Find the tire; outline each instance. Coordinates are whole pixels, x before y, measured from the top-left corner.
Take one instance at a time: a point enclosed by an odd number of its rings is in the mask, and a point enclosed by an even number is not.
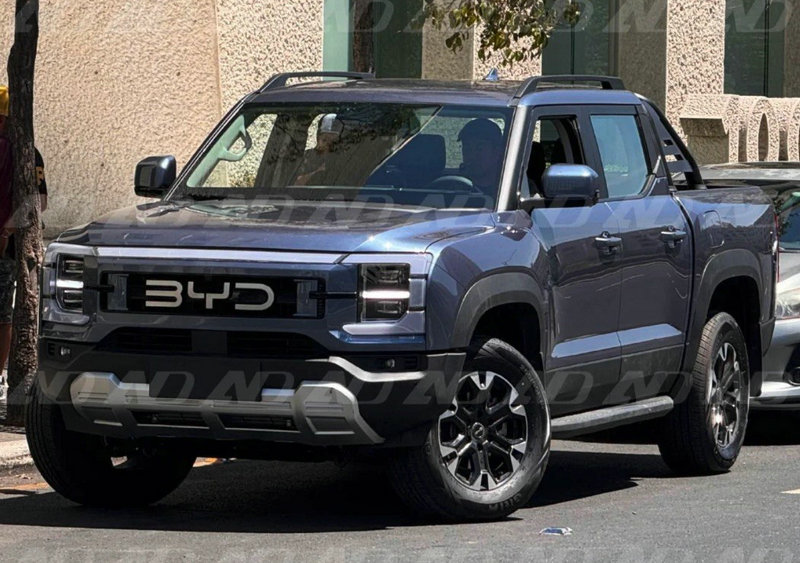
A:
[[[704,326],[695,363],[688,384],[688,396],[682,401],[677,403],[673,411],[664,419],[659,447],[663,459],[672,470],[680,474],[703,475],[726,472],[733,466],[740,452],[744,441],[749,412],[750,376],[746,342],[740,328],[734,318],[726,313],[719,313],[710,319]],[[727,383],[726,389],[719,388]]]
[[[395,491],[412,509],[427,516],[454,521],[494,520],[504,518],[526,504],[539,485],[546,467],[550,450],[550,424],[548,404],[543,386],[533,367],[517,350],[499,339],[483,339],[473,343],[452,405],[432,426],[422,447],[399,450],[390,462],[389,473]],[[467,452],[461,456],[455,454],[457,448]],[[501,453],[496,447],[502,445],[505,453]]]
[[[133,449],[125,458],[114,458],[105,439],[99,436],[74,432],[66,428],[60,408],[44,396],[37,381],[31,388],[26,413],[26,435],[31,455],[37,468],[47,483],[57,492],[68,499],[82,505],[112,508],[137,507],[149,505],[161,499],[177,488],[187,476],[193,465],[195,457],[179,453],[156,450]],[[114,453],[116,457],[124,453]],[[121,461],[115,465],[114,459]]]

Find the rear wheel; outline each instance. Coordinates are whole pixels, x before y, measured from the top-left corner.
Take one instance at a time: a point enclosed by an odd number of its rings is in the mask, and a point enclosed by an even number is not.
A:
[[[475,342],[451,407],[441,415],[429,432],[424,447],[400,451],[391,465],[391,477],[398,494],[414,509],[426,514],[452,520],[485,520],[505,517],[526,504],[541,480],[548,460],[550,443],[549,411],[543,387],[534,369],[518,351],[500,340],[492,339]]]
[[[733,317],[726,313],[719,313],[709,320],[704,327],[697,356],[689,385],[689,394],[664,421],[663,432],[659,445],[663,459],[676,472],[686,474],[705,474],[725,472],[733,466],[741,450],[748,421],[750,377],[746,343],[740,328]]]
[[[188,474],[195,460],[193,456],[157,448],[127,447],[123,450],[113,449],[103,437],[70,431],[66,428],[59,406],[49,401],[43,394],[37,382],[32,386],[26,413],[26,433],[31,455],[41,475],[54,490],[68,499],[80,504],[107,507],[127,507],[148,505],[161,499],[178,487]]]

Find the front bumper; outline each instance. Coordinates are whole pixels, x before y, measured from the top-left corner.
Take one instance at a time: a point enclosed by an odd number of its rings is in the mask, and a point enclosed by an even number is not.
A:
[[[359,358],[332,356],[322,358],[253,360],[220,356],[182,356],[104,352],[80,344],[42,340],[40,354],[40,381],[46,397],[61,404],[67,426],[73,430],[120,438],[166,437],[223,440],[257,440],[321,446],[375,445],[395,442],[428,426],[451,404],[466,355],[459,352],[420,355],[417,371],[367,371]],[[63,362],[52,358],[52,352],[68,346],[71,358]]]
[[[793,370],[800,368],[800,319],[786,319],[776,321],[771,343],[764,358],[762,368],[763,384],[760,396],[751,399],[751,407],[755,409],[800,409],[800,386],[790,383],[790,375]]]

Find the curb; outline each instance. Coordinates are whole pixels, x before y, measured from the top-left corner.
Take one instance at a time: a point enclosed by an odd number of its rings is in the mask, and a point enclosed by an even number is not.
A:
[[[0,470],[7,470],[29,465],[33,463],[32,459],[30,455],[27,442],[25,439],[0,442]]]

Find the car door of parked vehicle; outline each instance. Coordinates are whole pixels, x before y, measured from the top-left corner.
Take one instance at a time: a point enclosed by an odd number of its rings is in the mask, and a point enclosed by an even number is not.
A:
[[[533,230],[542,243],[550,264],[549,296],[550,306],[545,380],[553,416],[601,407],[618,381],[620,364],[620,345],[617,335],[620,303],[621,263],[614,243],[619,240],[619,230],[611,209],[605,202],[578,207],[537,206],[532,212]],[[588,126],[588,114],[572,107],[566,108],[550,107],[533,111],[527,172],[523,174],[521,197],[541,197],[542,176],[552,164],[587,164],[596,159],[596,148],[583,144],[579,132]]]
[[[611,106],[590,108],[591,130],[595,138],[602,165],[600,172],[605,182],[608,196],[606,202],[619,226],[622,240],[620,257],[622,268],[621,303],[618,328],[621,348],[621,381],[610,401],[621,402],[631,399],[642,399],[665,392],[681,364],[690,302],[692,257],[690,228],[682,211],[674,198],[660,159],[660,150],[653,135],[645,134],[649,125],[648,116],[636,107]]]

